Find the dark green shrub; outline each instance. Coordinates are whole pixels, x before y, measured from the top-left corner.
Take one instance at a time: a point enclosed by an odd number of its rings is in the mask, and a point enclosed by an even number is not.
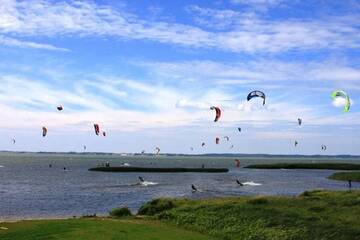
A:
[[[169,199],[159,198],[161,199],[156,199],[146,203],[142,206],[141,207],[138,212],[139,215],[148,215],[152,216],[156,214],[160,213],[164,211],[169,210],[175,207],[175,206],[174,202],[170,199]]]
[[[256,198],[249,199],[247,202],[251,204],[257,205],[260,204],[264,204],[268,203],[268,199],[264,197],[254,197]]]
[[[116,208],[110,211],[110,216],[115,217],[125,217],[130,216],[132,215],[131,211],[127,208],[125,207],[121,207],[123,208]]]

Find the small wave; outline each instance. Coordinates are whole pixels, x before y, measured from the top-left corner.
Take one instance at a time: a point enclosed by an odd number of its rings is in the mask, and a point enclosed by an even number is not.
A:
[[[128,163],[123,163],[122,166],[132,166]]]
[[[144,181],[139,183],[141,184],[139,185],[144,186],[151,186],[156,185],[159,183],[147,181]]]
[[[259,183],[256,183],[252,181],[248,182],[241,183],[244,185],[253,186],[259,186],[263,184]]]
[[[0,164],[0,168],[3,168],[5,166],[1,165]]]

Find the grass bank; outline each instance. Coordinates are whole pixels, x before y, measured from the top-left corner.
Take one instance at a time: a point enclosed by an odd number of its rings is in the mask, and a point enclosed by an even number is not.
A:
[[[345,181],[351,180],[353,181],[360,182],[360,171],[358,172],[341,172],[335,173],[330,176],[329,175],[329,179]]]
[[[360,239],[360,191],[318,191],[306,191],[298,197],[239,197],[204,200],[164,199],[157,199],[143,205],[139,211],[142,216],[127,218],[121,220],[108,218],[75,219],[61,220],[26,221],[14,223],[0,223],[0,230],[0,239],[5,240],[50,239],[90,239],[94,240],[105,239],[135,239],[139,240],[146,239],[160,240],[167,239],[178,240],[194,239],[241,240],[333,240],[355,240]],[[8,230],[1,230],[4,226]]]
[[[219,239],[228,240],[247,239],[262,240],[269,239],[273,240],[277,239],[286,240],[314,240],[318,239],[351,240],[360,239],[360,191],[340,191],[336,192],[324,191],[304,192],[300,197],[251,197],[231,198],[212,200],[164,200],[160,201],[156,204],[149,203],[141,209],[143,212],[152,214],[154,218],[166,222],[172,223],[180,227],[208,234]],[[165,205],[164,201],[171,201],[171,204],[167,203]],[[164,207],[157,207],[159,205]]]
[[[0,223],[0,240],[7,240],[63,240],[107,240],[111,239],[132,240],[167,240],[171,239],[178,240],[209,240],[214,238],[201,234],[158,222],[132,219],[122,220],[107,218],[95,218],[87,219],[50,220],[26,221],[11,223]]]
[[[272,164],[255,164],[246,166],[245,168],[264,169],[318,169],[339,170],[360,170],[360,164],[339,163],[276,163]]]

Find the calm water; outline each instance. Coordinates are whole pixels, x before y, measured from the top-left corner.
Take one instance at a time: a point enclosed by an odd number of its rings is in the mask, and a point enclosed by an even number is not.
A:
[[[99,215],[107,213],[110,209],[121,206],[126,206],[135,212],[143,203],[157,197],[171,197],[204,198],[219,196],[240,195],[296,195],[304,191],[317,188],[346,190],[346,183],[327,179],[325,178],[335,171],[323,170],[262,170],[235,168],[233,157],[159,157],[131,156],[67,155],[29,154],[2,154],[0,156],[0,220],[51,217],[68,217],[95,213]],[[173,166],[200,167],[203,163],[208,167],[229,167],[231,172],[218,174],[182,173],[158,174],[154,173],[119,173],[91,172],[86,169],[107,161],[113,166],[128,163],[134,166]],[[326,159],[270,158],[241,158],[242,165],[253,163],[292,162],[320,162]],[[360,159],[329,158],[325,161],[340,162],[355,162],[360,163]],[[142,176],[147,181],[158,184],[143,186],[138,184],[138,176]],[[242,187],[238,186],[235,181],[236,179],[251,184]],[[191,184],[195,185],[200,191],[195,193],[191,192]],[[353,183],[353,189],[360,189],[360,183]],[[255,186],[251,182],[262,184]],[[52,164],[51,169],[48,164]],[[64,165],[67,169],[63,169]]]

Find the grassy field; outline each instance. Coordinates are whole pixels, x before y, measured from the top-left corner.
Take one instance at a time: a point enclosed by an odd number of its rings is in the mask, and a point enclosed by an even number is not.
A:
[[[330,176],[329,175],[329,179],[337,180],[346,181],[350,180],[360,182],[360,171],[358,172],[343,172],[335,173]]]
[[[90,239],[94,240],[105,239],[134,239],[138,240],[189,239],[254,240],[360,240],[360,191],[325,191],[317,190],[304,193],[297,197],[240,197],[206,200],[158,199],[147,203],[138,211],[141,216],[122,219],[102,218],[55,220],[25,221],[14,223],[1,223],[0,227],[0,240],[55,239]],[[8,230],[1,230],[4,226]]]
[[[173,203],[163,203],[149,204],[141,209],[143,213],[153,214],[154,218],[162,221],[174,223],[178,226],[204,233],[214,236],[218,239],[231,240],[239,239],[254,240],[276,239],[281,240],[317,240],[315,239],[353,240],[360,239],[360,191],[341,191],[337,192],[321,191],[304,192],[301,196],[295,198],[281,197],[250,197],[232,198],[212,200],[169,200]],[[158,211],[150,211],[155,208]]]
[[[158,222],[132,219],[124,220],[120,220],[108,218],[95,218],[87,219],[52,220],[24,221],[12,223],[0,223],[0,239],[3,240],[85,240],[107,240],[111,239],[132,240],[166,240],[170,239],[179,240],[204,240],[215,239],[203,234],[185,230],[172,226]],[[7,227],[7,230],[1,229],[1,227]]]
[[[360,170],[360,164],[339,163],[275,163],[273,164],[255,164],[246,166],[245,168],[268,169],[319,169],[340,170]]]

